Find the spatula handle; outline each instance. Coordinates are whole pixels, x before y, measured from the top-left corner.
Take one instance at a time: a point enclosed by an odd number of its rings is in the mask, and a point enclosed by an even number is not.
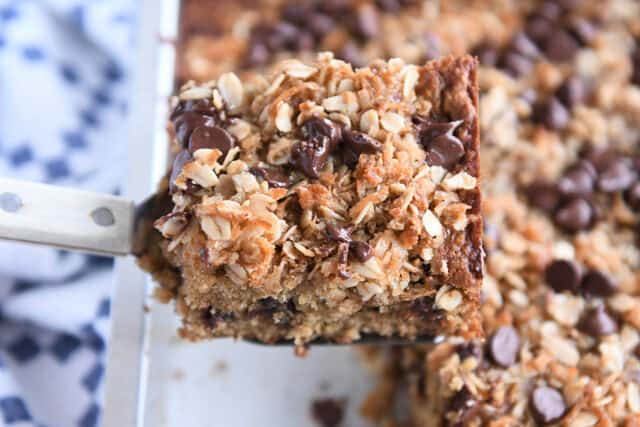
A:
[[[92,253],[111,255],[127,255],[131,250],[133,227],[134,203],[123,198],[10,179],[0,178],[0,239],[4,239],[41,244]]]

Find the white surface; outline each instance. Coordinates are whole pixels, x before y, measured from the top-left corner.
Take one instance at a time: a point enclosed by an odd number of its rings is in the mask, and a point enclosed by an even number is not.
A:
[[[143,426],[148,427],[290,427],[316,426],[309,411],[314,398],[347,398],[347,414],[342,426],[357,427],[369,425],[357,414],[366,392],[373,386],[369,378],[358,363],[354,351],[346,347],[312,347],[309,357],[303,358],[295,357],[291,347],[268,347],[225,339],[193,344],[182,341],[175,334],[178,325],[172,307],[155,304],[149,314],[151,328],[150,336],[148,376]]]

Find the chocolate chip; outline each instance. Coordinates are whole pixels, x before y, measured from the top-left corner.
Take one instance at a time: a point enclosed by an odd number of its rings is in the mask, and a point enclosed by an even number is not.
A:
[[[474,357],[478,362],[481,362],[483,358],[483,354],[481,346],[477,343],[473,342],[467,342],[460,344],[456,345],[455,349],[457,354],[458,354],[461,362],[470,357]]]
[[[576,18],[571,24],[571,30],[572,34],[576,37],[580,44],[584,46],[590,44],[595,37],[597,33],[597,29],[595,25],[590,21],[586,19],[582,18]]]
[[[376,0],[376,4],[379,8],[385,12],[390,13],[398,12],[400,10],[401,6],[399,0]]]
[[[499,66],[507,71],[511,74],[516,77],[526,75],[532,71],[534,64],[532,60],[523,55],[519,54],[515,52],[506,52],[502,57],[499,62]]]
[[[330,153],[329,148],[327,144],[318,145],[314,144],[309,141],[302,141],[295,144],[292,149],[291,158],[291,164],[310,178],[319,178],[319,173],[323,167]]]
[[[434,298],[430,296],[426,296],[417,298],[412,301],[411,306],[412,311],[418,315],[421,319],[429,323],[438,323],[444,318],[444,314],[443,310],[438,309],[434,308]]]
[[[447,412],[455,412],[457,416],[457,420],[461,421],[468,418],[473,410],[477,405],[477,401],[467,386],[462,386],[464,387],[455,393],[449,400],[447,407]]]
[[[546,1],[540,5],[536,10],[536,14],[537,14],[551,21],[557,21],[561,14],[562,10],[560,6],[555,2],[553,1]]]
[[[498,61],[499,55],[498,49],[493,44],[489,43],[483,43],[473,48],[472,54],[478,57],[479,62],[483,65],[492,67],[496,65]]]
[[[343,130],[343,136],[342,155],[344,163],[351,168],[353,168],[357,165],[360,154],[373,154],[382,150],[382,145],[380,142],[364,133],[347,129]]]
[[[323,427],[337,427],[343,419],[345,402],[343,400],[331,399],[317,399],[312,402],[311,412],[314,419]]]
[[[274,168],[270,168],[259,166],[255,166],[250,169],[251,173],[260,178],[264,179],[268,183],[270,187],[279,188],[285,188],[289,187],[290,183],[289,177],[284,173],[280,170]]]
[[[633,210],[638,211],[640,210],[640,182],[636,182],[624,193],[624,198],[626,202]]]
[[[281,10],[281,15],[283,19],[298,26],[303,26],[307,24],[307,20],[310,10],[307,4],[289,3],[285,4]]]
[[[534,120],[553,130],[563,130],[568,124],[570,117],[569,113],[565,106],[555,97],[551,97],[545,102],[537,104],[534,108],[533,115]]]
[[[590,270],[583,278],[581,284],[581,288],[584,294],[588,296],[603,297],[609,297],[614,295],[618,291],[619,287],[612,277],[604,273],[597,270]]]
[[[348,244],[348,250],[347,254],[350,253],[360,262],[366,262],[372,255],[372,248],[367,242],[352,240],[351,231],[347,228],[332,224],[326,224],[326,233],[329,239],[333,241]],[[342,262],[341,257],[343,257],[345,253],[339,252],[339,261]],[[344,262],[345,266],[347,261],[345,258]],[[343,249],[340,246],[339,251]]]
[[[244,62],[246,67],[250,68],[261,67],[267,64],[270,60],[271,54],[268,48],[265,43],[261,40],[251,40],[245,54],[245,58]]]
[[[618,325],[616,321],[607,311],[603,305],[599,305],[596,307],[585,310],[577,324],[577,329],[586,334],[593,337],[599,337],[612,334],[618,331]]]
[[[582,277],[582,268],[575,262],[567,260],[555,260],[546,267],[545,272],[545,282],[556,292],[560,292],[567,291],[578,294]]]
[[[551,33],[544,44],[544,52],[549,59],[553,61],[567,61],[572,60],[579,48],[578,42],[568,31],[558,28]]]
[[[620,158],[615,161],[611,162],[601,173],[598,178],[598,188],[602,191],[607,193],[623,191],[630,187],[637,179],[637,173],[633,170],[631,161],[627,158]]]
[[[563,82],[563,84],[557,89],[556,95],[561,102],[568,108],[572,108],[577,105],[583,102],[586,96],[586,89],[583,80],[576,76],[572,76]]]
[[[488,344],[488,351],[493,362],[502,367],[506,368],[514,364],[517,359],[520,346],[520,339],[516,330],[511,326],[502,326],[490,337]]]
[[[170,118],[173,124],[177,138],[182,147],[186,148],[188,144],[191,134],[195,129],[203,126],[208,127],[215,126],[219,118],[219,112],[209,99],[201,99],[197,100],[181,101],[171,114]]]
[[[576,232],[590,228],[593,224],[594,217],[595,213],[593,208],[589,202],[581,198],[574,198],[560,207],[556,212],[554,216],[555,223],[569,232]]]
[[[371,5],[363,5],[356,8],[355,13],[351,21],[351,29],[354,35],[364,42],[379,35],[379,19],[377,10]]]
[[[597,172],[594,166],[589,162],[585,160],[582,160],[568,169],[558,183],[558,190],[565,196],[589,196],[593,191]]]
[[[257,301],[260,310],[272,314],[277,310],[280,308],[281,304],[278,300],[272,297],[266,297]]]
[[[195,129],[192,133],[189,139],[188,149],[192,154],[201,149],[219,149],[224,157],[234,145],[234,137],[224,129],[218,126],[210,127],[201,126]]]
[[[614,150],[612,150],[605,146],[606,147],[590,147],[584,150],[582,154],[581,153],[582,157],[592,163],[598,172],[600,173],[606,170],[610,165],[612,163],[618,159],[618,157]]]
[[[316,3],[318,10],[328,14],[332,16],[339,16],[348,13],[350,5],[350,0],[324,0]]]
[[[312,117],[305,122],[302,127],[308,139],[295,144],[292,149],[291,160],[292,165],[310,178],[318,178],[321,171],[330,155],[336,147],[341,138],[341,131],[339,126],[328,119],[316,117]]]
[[[253,308],[249,311],[249,315],[253,317],[261,316],[262,317],[273,318],[274,314],[278,313],[283,315],[284,319],[281,317],[279,321],[290,321],[294,316],[297,310],[296,309],[294,301],[290,299],[284,303],[272,297],[266,297],[258,300]]]
[[[553,25],[547,18],[540,16],[532,16],[526,24],[525,31],[528,36],[533,40],[538,43],[542,43],[547,40],[553,29]]]
[[[574,10],[581,5],[583,0],[554,0],[560,7],[566,11],[572,11]]]
[[[268,34],[265,40],[267,45],[271,51],[275,52],[283,50],[297,50],[300,34],[300,30],[295,26],[290,23],[283,21],[279,21],[269,28]]]
[[[560,196],[557,185],[543,180],[535,180],[524,189],[524,193],[529,203],[535,207],[544,211],[547,213],[552,213],[556,208],[560,200]]]
[[[449,170],[453,168],[464,155],[464,148],[461,143],[457,138],[444,135],[435,139],[432,143],[426,157],[426,161],[430,165],[442,166]]]
[[[511,44],[511,49],[515,52],[528,58],[534,60],[540,57],[540,52],[538,48],[532,40],[523,32],[518,32],[513,38]]]
[[[640,86],[640,47],[637,47],[632,55],[632,70],[631,83]]]
[[[174,127],[176,134],[176,138],[182,147],[187,147],[191,134],[195,129],[205,127],[213,127],[215,124],[215,119],[209,116],[202,115],[202,114],[190,111],[187,111],[176,116],[173,120]]]
[[[485,254],[481,246],[480,248],[470,248],[467,254],[467,267],[470,273],[476,278],[481,279],[484,273],[483,269]]]
[[[430,275],[432,269],[431,264],[423,264],[423,273],[426,275]]]
[[[209,116],[213,118],[218,118],[219,112],[215,106],[210,98],[204,98],[202,99],[194,100],[190,100],[181,102],[171,115],[172,120],[176,118],[179,115],[185,112],[194,112],[202,115]]]
[[[328,119],[314,116],[305,121],[302,126],[304,133],[311,142],[318,143],[328,139],[330,145],[335,147],[341,139],[341,126]]]
[[[350,244],[350,250],[351,252],[359,262],[365,262],[370,259],[373,253],[371,246],[367,242],[359,241],[352,241]]]
[[[451,122],[438,122],[432,121],[425,117],[416,115],[411,118],[413,122],[418,128],[418,136],[422,145],[428,145],[429,142],[439,136],[446,134],[450,134],[461,124],[459,121]]]
[[[202,320],[208,328],[213,329],[217,328],[218,325],[222,322],[233,320],[235,319],[235,314],[231,312],[229,313],[216,312],[214,313],[212,309],[208,308],[202,312]]]
[[[308,20],[304,25],[308,27],[309,31],[319,40],[323,38],[327,34],[332,31],[336,24],[335,23],[334,19],[327,15],[322,13],[315,13],[310,16]]]
[[[337,242],[350,243],[352,240],[351,236],[351,232],[349,229],[334,224],[328,223],[325,230],[328,237],[330,239]]]
[[[336,57],[350,64],[354,67],[358,68],[364,66],[365,64],[361,51],[355,43],[350,41],[341,46],[336,53]]]
[[[187,150],[181,150],[176,156],[173,162],[171,174],[170,179],[170,192],[173,193],[178,189],[175,186],[175,181],[178,177],[182,171],[184,165],[192,159],[191,153]]]
[[[289,299],[286,303],[286,311],[292,314],[298,312],[295,302],[293,299]]]
[[[337,268],[338,274],[342,279],[349,279],[350,275],[347,269],[348,263],[349,247],[349,243],[341,243],[338,245],[337,258]]]
[[[592,177],[595,178],[598,174],[598,172],[594,164],[588,160],[584,159],[579,159],[570,169],[569,167],[570,170],[574,168],[583,170],[587,173]]]
[[[553,388],[545,386],[534,388],[530,400],[530,409],[533,416],[536,421],[541,424],[549,424],[560,420],[564,415],[567,409],[563,395],[557,390]]]
[[[454,134],[455,129],[461,125],[463,121],[455,121],[451,122],[428,122],[419,126],[418,136],[420,144],[427,150],[426,160],[429,165],[433,165],[442,166],[447,169],[451,169],[464,157],[465,151],[464,146],[460,140]]]

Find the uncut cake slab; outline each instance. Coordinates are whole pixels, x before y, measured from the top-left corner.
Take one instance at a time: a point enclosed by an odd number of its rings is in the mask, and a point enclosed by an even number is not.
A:
[[[187,83],[175,99],[170,128],[177,151],[171,174],[164,186],[172,209],[154,222],[162,237],[159,250],[141,252],[140,263],[162,284],[161,297],[174,300],[183,320],[181,336],[194,340],[225,335],[270,343],[286,340],[300,346],[317,339],[348,343],[367,335],[415,337],[449,335],[471,338],[482,336],[478,312],[482,270],[480,199],[478,176],[478,130],[476,62],[471,56],[447,57],[418,66],[405,64],[402,60],[375,61],[367,67],[357,69],[325,52],[312,62],[286,60],[276,64],[270,73],[242,78],[229,72],[206,84]]]

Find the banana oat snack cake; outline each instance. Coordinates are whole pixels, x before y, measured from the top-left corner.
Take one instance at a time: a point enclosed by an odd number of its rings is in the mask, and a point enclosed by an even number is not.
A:
[[[267,78],[257,74],[241,80],[230,72],[206,84],[187,83],[174,101],[171,126],[177,152],[168,184],[172,211],[156,220],[155,226],[162,234],[162,263],[143,255],[140,263],[160,280],[165,298],[173,298],[183,319],[182,336],[191,339],[230,336],[272,343],[291,339],[299,346],[318,338],[348,343],[366,334],[407,337],[449,335],[473,338],[481,335],[478,312],[482,270],[480,195],[478,187],[478,131],[476,61],[471,56],[447,57],[415,67],[400,60],[376,61],[359,70],[325,52],[312,64],[289,59],[276,64]]]

